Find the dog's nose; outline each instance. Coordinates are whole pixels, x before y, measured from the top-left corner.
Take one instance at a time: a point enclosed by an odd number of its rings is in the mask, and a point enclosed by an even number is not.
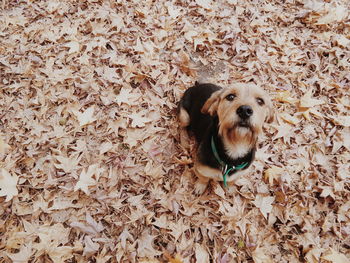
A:
[[[237,108],[236,112],[241,119],[248,119],[253,113],[253,109],[249,106],[247,105],[243,105]]]

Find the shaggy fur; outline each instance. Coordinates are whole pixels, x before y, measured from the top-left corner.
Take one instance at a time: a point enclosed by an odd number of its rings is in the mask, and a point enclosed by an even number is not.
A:
[[[211,146],[211,139],[213,138],[219,154],[220,158],[228,164],[236,166],[244,162],[249,162],[248,166],[241,170],[236,171],[227,178],[227,182],[231,182],[248,171],[250,165],[254,158],[257,140],[259,135],[262,131],[263,122],[271,122],[273,118],[272,104],[268,96],[262,89],[255,85],[251,84],[237,83],[225,89],[213,84],[200,84],[196,83],[194,87],[189,88],[184,94],[180,102],[179,111],[179,115],[180,125],[187,128],[195,136],[198,147],[194,168],[196,175],[199,177],[200,181],[196,187],[197,192],[203,192],[209,179],[223,181],[222,168],[215,158]]]

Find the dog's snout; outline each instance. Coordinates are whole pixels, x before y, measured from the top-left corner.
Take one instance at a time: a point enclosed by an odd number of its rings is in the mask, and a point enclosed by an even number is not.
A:
[[[246,119],[250,117],[253,113],[253,108],[252,110],[251,106],[245,105],[243,105],[237,108],[236,112],[241,119]]]

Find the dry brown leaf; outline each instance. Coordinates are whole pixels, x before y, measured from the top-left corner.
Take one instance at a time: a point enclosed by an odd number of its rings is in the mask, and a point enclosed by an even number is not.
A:
[[[334,23],[338,23],[347,18],[349,14],[349,12],[347,8],[343,6],[339,5],[336,5],[336,7],[330,6],[329,5],[329,9],[326,15],[320,17],[316,22],[317,25],[321,25]]]
[[[311,89],[309,89],[300,100],[300,107],[303,108],[311,108],[315,106],[320,105],[326,103],[322,100],[313,98],[312,96],[313,90]]]
[[[265,219],[267,219],[267,214],[271,212],[273,207],[272,204],[274,202],[275,198],[274,196],[265,196],[258,194],[255,199],[252,203],[258,208],[259,208]]]
[[[196,262],[209,262],[209,255],[207,251],[203,246],[203,245],[196,243],[195,246],[195,254]]]
[[[0,16],[0,216],[0,256],[4,262],[20,261],[47,262],[156,262],[164,260],[179,262],[245,262],[252,259],[257,262],[298,262],[302,260],[331,262],[349,258],[350,212],[348,184],[350,177],[349,85],[350,81],[348,16],[348,1],[247,1],[227,0],[218,2],[210,0],[180,1],[99,1],[37,0],[33,1],[2,1]],[[265,88],[272,96],[277,119],[273,124],[264,126],[264,133],[260,136],[252,171],[224,189],[221,184],[212,183],[201,197],[194,194],[196,178],[192,172],[196,146],[185,130],[180,130],[176,116],[178,103],[183,92],[196,81],[208,81],[228,88],[234,82],[253,82]],[[338,245],[330,250],[329,243]]]
[[[338,252],[331,248],[323,254],[321,258],[325,260],[329,261],[333,263],[349,263],[350,261],[349,257],[348,259],[344,254]]]
[[[168,261],[169,259],[169,263],[183,263],[183,262],[180,256],[178,255],[176,255],[175,258],[169,258]]]
[[[283,120],[291,124],[295,125],[299,123],[300,122],[300,118],[299,120],[298,118],[287,113],[283,113],[279,115]]]
[[[320,262],[320,258],[322,254],[324,251],[324,249],[314,248],[307,252],[307,253],[305,257],[305,259],[306,259],[308,263],[316,263]]]
[[[93,117],[94,113],[94,106],[92,106],[88,108],[83,112],[81,114],[81,112],[76,110],[72,110],[73,113],[77,118],[79,122],[80,126],[82,126],[93,123],[95,120],[96,122],[96,118]]]
[[[5,253],[7,254],[5,255],[11,259],[13,263],[21,263],[28,262],[32,256],[33,254],[33,252],[31,244],[25,244],[20,248],[18,253]]]
[[[10,201],[13,197],[18,195],[17,185],[18,181],[18,176],[16,175],[11,175],[8,171],[3,168],[1,168],[0,171],[0,196],[4,196],[6,197],[5,202],[6,202]]]
[[[200,6],[206,9],[211,9],[213,4],[212,0],[196,0],[196,3]]]
[[[89,187],[90,186],[92,186],[96,184],[96,180],[93,178],[92,177],[93,175],[98,176],[97,173],[99,172],[98,169],[98,165],[96,164],[92,165],[90,165],[87,170],[83,169],[79,176],[79,179],[74,188],[74,191],[76,191],[80,189],[88,195],[90,194]]]
[[[272,263],[274,262],[270,256],[266,254],[266,249],[262,248],[258,248],[253,251],[252,255],[254,262],[255,263]]]
[[[272,166],[272,167],[265,170],[264,174],[265,180],[267,180],[271,187],[274,183],[274,181],[279,181],[279,179],[284,171],[284,169],[276,166]]]
[[[6,150],[10,148],[10,146],[4,142],[4,141],[1,135],[0,136],[0,156],[5,153]]]
[[[333,119],[336,124],[346,127],[350,127],[350,116],[335,116],[337,117],[333,117],[335,118]]]
[[[279,91],[276,96],[275,98],[277,101],[290,103],[291,104],[295,104],[298,100],[298,99],[291,97],[291,95],[289,91]]]
[[[156,256],[161,254],[161,252],[154,249],[153,245],[155,237],[149,233],[147,229],[145,229],[143,233],[139,236],[137,241],[138,245],[137,251],[139,256],[142,257],[152,258]]]

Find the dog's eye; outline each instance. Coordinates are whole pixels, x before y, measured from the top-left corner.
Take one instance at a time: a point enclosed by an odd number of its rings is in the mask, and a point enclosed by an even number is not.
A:
[[[226,96],[226,100],[231,101],[233,101],[235,99],[236,95],[234,94],[230,94]]]
[[[264,100],[262,98],[258,98],[256,99],[258,104],[261,106],[265,104]]]

